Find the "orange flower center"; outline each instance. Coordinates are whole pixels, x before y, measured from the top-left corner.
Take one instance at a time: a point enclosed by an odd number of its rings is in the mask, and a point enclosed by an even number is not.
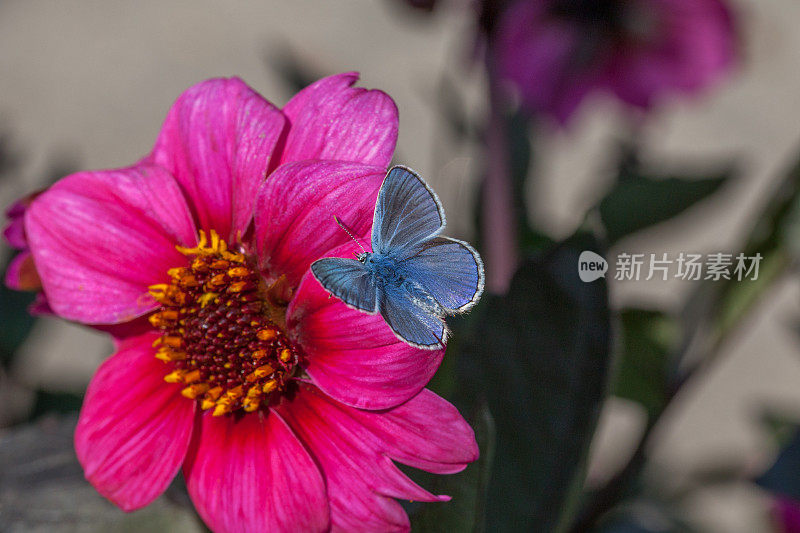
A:
[[[157,348],[156,357],[170,366],[164,381],[185,384],[182,393],[185,397],[198,400],[201,408],[205,410],[213,408],[213,416],[221,416],[242,408],[246,412],[254,412],[269,402],[270,398],[284,389],[297,368],[301,354],[285,335],[283,321],[285,302],[276,301],[276,284],[267,289],[261,276],[249,263],[244,254],[228,250],[227,244],[212,229],[209,241],[201,230],[199,244],[193,248],[176,247],[189,259],[189,266],[169,269],[170,283],[150,286],[148,291],[162,306],[149,317],[151,324],[163,333],[153,346]]]

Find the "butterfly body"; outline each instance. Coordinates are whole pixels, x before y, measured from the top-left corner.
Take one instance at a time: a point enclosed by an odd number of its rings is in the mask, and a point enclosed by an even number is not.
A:
[[[405,280],[395,260],[388,256],[382,254],[372,253],[366,253],[362,262],[373,274],[378,284],[385,285],[400,285]]]
[[[403,341],[420,348],[435,349],[443,347],[447,332],[443,318],[447,315],[465,311],[474,305],[482,293],[484,281],[483,266],[478,253],[466,243],[439,235],[445,226],[444,212],[438,197],[418,175],[404,167],[393,167],[387,174],[378,196],[373,222],[372,235],[373,251],[358,254],[356,259],[324,258],[312,264],[311,271],[324,288],[350,306],[371,314],[380,313],[395,334]]]

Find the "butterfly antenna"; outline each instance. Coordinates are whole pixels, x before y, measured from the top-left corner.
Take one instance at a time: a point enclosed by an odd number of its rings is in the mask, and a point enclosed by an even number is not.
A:
[[[334,219],[339,226],[349,235],[351,239],[359,245],[364,254],[368,253],[364,247],[359,240],[355,238],[351,231],[334,215]]]

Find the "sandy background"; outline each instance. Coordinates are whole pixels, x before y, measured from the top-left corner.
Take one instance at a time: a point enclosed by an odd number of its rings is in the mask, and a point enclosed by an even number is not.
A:
[[[469,237],[468,212],[472,199],[479,152],[449,141],[435,97],[443,73],[466,93],[469,114],[480,118],[483,86],[479,71],[465,72],[471,44],[471,12],[455,4],[425,20],[387,2],[360,0],[336,2],[297,0],[292,2],[200,0],[183,1],[7,0],[0,2],[0,132],[8,131],[24,156],[17,180],[0,182],[0,206],[41,185],[52,163],[66,158],[81,170],[129,165],[149,151],[170,103],[187,87],[208,77],[237,75],[279,106],[292,94],[272,66],[277,56],[289,52],[319,74],[360,69],[363,86],[381,88],[393,96],[400,110],[400,135],[396,159],[419,170],[435,187],[445,203],[452,235]],[[733,249],[800,146],[800,4],[793,0],[739,1],[744,62],[727,84],[697,100],[661,107],[644,130],[644,137],[651,159],[671,163],[737,160],[742,175],[702,209],[621,243],[615,253],[722,251]],[[759,468],[775,453],[757,418],[762,407],[778,407],[800,416],[800,362],[797,339],[791,329],[800,315],[800,288],[795,280],[782,283],[741,330],[711,371],[685,391],[663,427],[652,475],[679,479],[697,468],[723,460]],[[571,129],[539,139],[536,164],[543,177],[528,191],[536,209],[531,218],[557,236],[568,236],[610,182],[604,166],[623,119],[617,105],[599,96],[584,107]],[[13,380],[54,390],[81,390],[111,347],[105,338],[56,320],[42,320],[18,360]],[[706,490],[686,504],[686,514],[710,532],[760,532],[765,526],[766,498],[754,489],[735,486]],[[593,449],[592,477],[599,478],[613,471],[638,433],[643,417],[632,404],[611,400]],[[639,282],[611,283],[612,302],[677,308],[691,286],[686,283]],[[0,380],[0,419],[30,408],[29,397]]]

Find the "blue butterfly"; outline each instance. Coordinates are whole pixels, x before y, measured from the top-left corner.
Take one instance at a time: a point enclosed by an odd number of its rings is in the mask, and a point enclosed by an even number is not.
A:
[[[443,348],[448,332],[444,320],[446,315],[464,312],[478,301],[484,289],[484,268],[479,254],[467,243],[439,235],[445,227],[445,215],[440,200],[431,188],[413,170],[395,165],[386,175],[377,198],[372,227],[372,253],[357,254],[356,259],[338,258],[325,258],[315,261],[311,266],[312,273],[325,289],[350,306],[370,314],[380,313],[394,333],[403,341],[416,347],[428,349]]]

